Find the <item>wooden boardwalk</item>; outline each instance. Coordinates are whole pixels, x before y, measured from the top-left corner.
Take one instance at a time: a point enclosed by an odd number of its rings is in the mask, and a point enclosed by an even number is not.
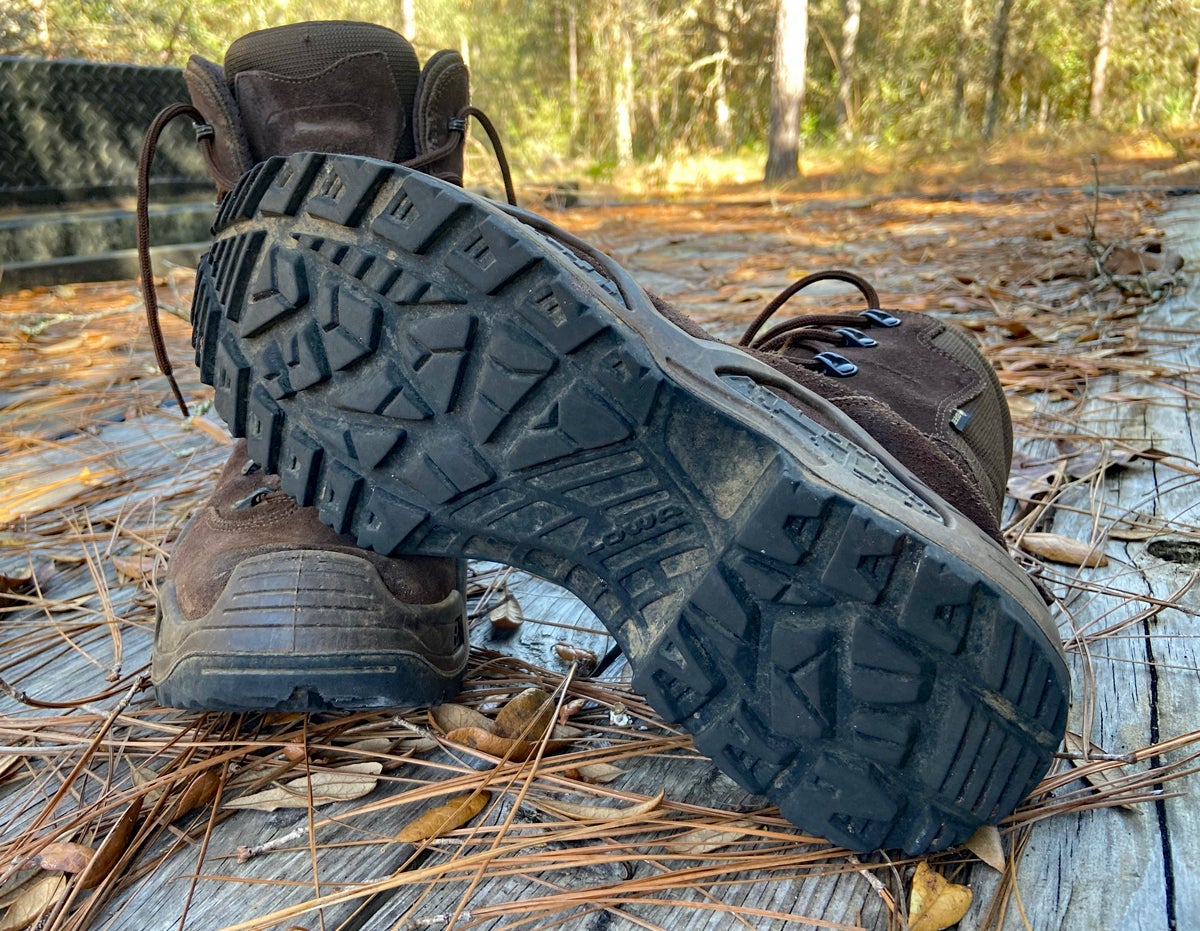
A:
[[[525,573],[479,564],[472,566],[473,661],[467,704],[487,714],[528,685],[564,690],[562,715],[577,732],[524,764],[440,737],[425,714],[200,716],[158,709],[143,686],[153,630],[153,589],[169,544],[223,462],[229,443],[213,414],[181,422],[152,367],[135,287],[127,284],[0,298],[0,873],[1,929],[39,883],[48,891],[42,929],[382,929],[501,928],[636,929],[902,928],[913,863],[853,857],[801,834],[727,780],[629,691],[627,669],[601,624],[571,595]],[[1021,438],[1009,515],[1015,531],[1054,533],[1093,545],[1109,562],[1094,568],[1035,563],[1064,604],[1058,617],[1077,683],[1070,727],[1106,754],[1078,772],[1068,760],[1003,833],[1010,862],[1001,873],[963,851],[937,856],[933,866],[975,894],[962,929],[1184,929],[1200,926],[1200,804],[1187,759],[1200,745],[1200,675],[1195,644],[1200,574],[1200,450],[1193,428],[1200,354],[1200,199],[1178,199],[1162,216],[1146,213],[1192,272],[1189,286],[1160,302],[1113,311],[1090,328],[1050,310],[1067,300],[1048,278],[1032,311],[965,284],[932,306],[1015,332],[1026,327],[1019,348],[992,347],[1014,399]],[[569,220],[697,317],[725,333],[809,263],[866,266],[882,285],[889,270],[903,279],[899,306],[913,306],[963,258],[948,241],[961,203],[882,212],[874,205],[783,206],[697,212],[682,208],[599,218],[586,210]],[[270,811],[237,809],[235,799],[292,780],[373,762],[362,797]],[[470,825],[424,843],[396,839],[419,813],[484,787],[491,801]],[[66,881],[25,861],[53,840],[99,848],[96,882]],[[168,315],[165,325],[189,398],[207,396],[190,373],[187,324]],[[805,217],[827,208],[864,235],[827,241],[806,236]],[[581,820],[553,810],[554,800],[610,806],[611,815]],[[508,596],[527,618],[516,630],[501,630],[488,616]],[[165,302],[186,313],[190,276],[181,269],[166,287]],[[600,761],[621,768],[612,783],[592,783],[579,767]],[[1084,373],[1085,390],[1066,389],[1051,376],[1059,363]],[[1042,202],[1015,207],[1064,216],[1065,205]],[[632,816],[619,811],[663,793],[659,804]],[[1027,247],[1001,237],[992,249]]]

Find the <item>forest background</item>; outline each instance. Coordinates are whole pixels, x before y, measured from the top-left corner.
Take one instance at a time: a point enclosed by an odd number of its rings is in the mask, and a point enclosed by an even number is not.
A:
[[[1063,143],[1097,132],[1149,140],[1183,160],[1200,107],[1200,0],[568,0],[399,0],[389,4],[359,0],[173,0],[3,0],[0,4],[0,54],[181,66],[193,51],[219,62],[230,41],[248,31],[297,20],[350,18],[376,21],[411,37],[423,59],[443,46],[460,49],[472,67],[473,99],[497,121],[521,177],[545,180],[572,174],[600,182],[634,176],[665,181],[672,166],[702,158],[710,175],[741,181],[788,180],[825,155],[850,169],[887,162],[895,172],[895,154],[977,153],[1015,139],[1043,138]]]

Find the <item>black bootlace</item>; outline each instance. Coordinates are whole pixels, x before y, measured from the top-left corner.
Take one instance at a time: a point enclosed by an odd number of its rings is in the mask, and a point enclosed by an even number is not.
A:
[[[863,332],[861,328],[900,326],[902,320],[880,309],[878,294],[872,285],[859,275],[845,270],[826,270],[807,275],[788,286],[769,302],[749,326],[737,345],[763,352],[787,353],[800,349],[812,353],[812,367],[836,377],[849,377],[857,373],[858,366],[838,353],[829,351],[824,347],[830,345],[845,347],[870,348],[877,345],[877,341]],[[857,313],[808,314],[784,321],[761,333],[762,327],[791,297],[813,284],[826,280],[838,280],[854,285],[866,299],[867,309]]]
[[[170,123],[183,115],[191,118],[198,143],[205,151],[206,159],[211,162],[214,131],[197,109],[188,104],[171,104],[159,112],[148,127],[138,164],[136,208],[136,241],[141,287],[149,332],[157,364],[167,381],[184,417],[189,416],[189,410],[173,372],[159,318],[159,307],[152,269],[149,222],[149,182],[155,154],[161,134]],[[465,144],[467,120],[472,117],[478,121],[488,136],[501,173],[508,204],[516,207],[517,201],[509,163],[498,132],[487,114],[468,104],[449,123],[450,138],[439,148],[416,158],[400,163],[403,167],[420,168],[449,155]]]

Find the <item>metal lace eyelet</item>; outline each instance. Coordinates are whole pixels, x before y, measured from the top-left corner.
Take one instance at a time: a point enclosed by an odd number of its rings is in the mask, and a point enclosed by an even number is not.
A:
[[[842,345],[864,348],[870,348],[878,345],[876,340],[866,335],[856,328],[850,327],[842,327],[834,331],[842,337]]]
[[[233,504],[233,510],[242,510],[254,507],[271,494],[272,489],[268,487],[262,487],[251,494]]]
[[[835,377],[843,378],[850,377],[856,374],[858,370],[857,365],[839,354],[832,352],[822,352],[815,355],[814,359],[824,372]]]
[[[901,325],[902,321],[896,317],[880,309],[872,309],[861,312],[860,316],[868,320],[873,325],[887,327],[896,327]]]

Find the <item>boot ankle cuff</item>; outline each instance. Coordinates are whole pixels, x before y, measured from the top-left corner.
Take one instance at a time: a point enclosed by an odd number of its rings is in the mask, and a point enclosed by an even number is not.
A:
[[[216,183],[220,196],[231,189],[252,164],[249,146],[242,124],[239,109],[226,84],[223,71],[218,65],[197,55],[192,55],[183,73],[192,102],[215,132],[211,149],[202,148],[209,172]]]

